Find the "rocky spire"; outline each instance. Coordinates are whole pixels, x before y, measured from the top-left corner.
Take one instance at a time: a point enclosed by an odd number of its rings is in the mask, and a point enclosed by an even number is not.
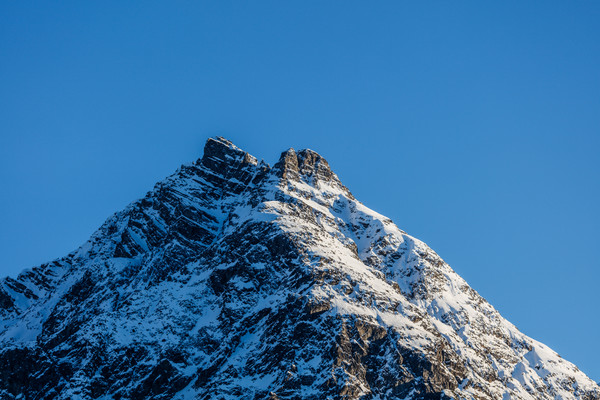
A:
[[[232,166],[243,164],[248,164],[257,165],[257,159],[236,146],[230,141],[222,137],[215,137],[213,138],[209,138],[205,144],[203,157],[197,161],[197,164],[201,165],[213,171],[213,172],[222,173]]]
[[[354,199],[354,197],[348,188],[347,189],[331,169],[327,161],[321,155],[314,151],[309,149],[300,150],[296,152],[292,147],[286,151],[282,153],[278,161],[273,167],[273,173],[283,181],[294,182],[303,182],[316,188],[324,183],[340,190],[350,199]]]
[[[331,170],[327,161],[319,154],[309,149],[305,149],[298,152],[298,163],[299,171],[302,175],[315,177],[316,178],[326,180],[331,180],[335,175]]]
[[[284,179],[299,180],[298,158],[294,148],[290,148],[286,151],[281,153],[280,157],[278,161],[273,168],[277,176]]]
[[[297,152],[291,148],[281,154],[279,161],[274,165],[274,169],[277,175],[282,178],[294,180],[298,180],[302,177],[329,181],[335,178],[337,180],[334,173],[330,169],[329,165],[325,159],[315,151],[308,149],[304,149]]]
[[[230,141],[222,137],[208,138],[205,145],[203,157],[196,161],[196,166],[200,167],[204,172],[198,171],[202,174],[204,179],[216,186],[237,193],[241,191],[257,176],[258,172],[263,170],[262,166],[259,166],[256,158],[236,146]]]

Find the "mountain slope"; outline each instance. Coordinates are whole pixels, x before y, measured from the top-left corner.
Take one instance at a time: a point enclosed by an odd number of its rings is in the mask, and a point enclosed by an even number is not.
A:
[[[425,244],[401,231],[387,218],[364,207],[339,180],[322,157],[311,150],[285,151],[272,168],[221,138],[207,140],[203,157],[156,185],[146,196],[109,218],[83,247],[63,258],[3,280],[0,289],[0,398],[52,399],[231,399],[442,399],[600,399],[600,388],[577,368],[544,345],[520,333]]]

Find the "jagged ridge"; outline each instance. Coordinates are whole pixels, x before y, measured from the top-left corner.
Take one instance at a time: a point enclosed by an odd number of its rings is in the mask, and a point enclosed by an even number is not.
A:
[[[511,399],[599,399],[600,387],[544,345],[523,335],[470,287],[429,247],[397,228],[390,220],[372,211],[357,201],[331,170],[326,160],[312,150],[286,151],[272,168],[222,138],[208,139],[202,159],[181,168],[138,201],[108,219],[83,247],[63,258],[22,273],[17,279],[5,278],[0,285],[0,363],[0,394],[1,398],[74,399],[298,398],[305,399],[438,399],[442,398]]]

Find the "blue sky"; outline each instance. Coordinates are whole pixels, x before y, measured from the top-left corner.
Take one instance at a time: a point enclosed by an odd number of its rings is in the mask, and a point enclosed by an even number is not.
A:
[[[600,381],[598,336],[600,212],[600,3],[588,1],[558,2],[356,2],[352,1],[304,2],[150,2],[3,2],[0,6],[0,180],[0,274],[14,276],[22,269],[62,256],[78,246],[109,216],[143,194],[182,163],[197,159],[208,136],[223,135],[259,158],[272,164],[287,147],[311,148],[325,156],[344,183],[368,206],[393,219],[401,228],[431,245],[451,266],[523,332],[551,346],[593,378]]]

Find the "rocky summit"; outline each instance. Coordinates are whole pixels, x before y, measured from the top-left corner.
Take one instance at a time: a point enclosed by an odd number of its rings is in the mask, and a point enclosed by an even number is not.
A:
[[[64,257],[21,273],[16,279],[4,278],[0,284],[0,399],[438,399],[600,399],[600,387],[576,367],[549,348],[521,333],[460,277],[427,245],[403,232],[391,220],[362,205],[340,181],[323,157],[311,150],[286,150],[274,166],[261,162],[223,138],[208,139],[201,160],[183,166],[140,199],[109,218],[82,247]]]

